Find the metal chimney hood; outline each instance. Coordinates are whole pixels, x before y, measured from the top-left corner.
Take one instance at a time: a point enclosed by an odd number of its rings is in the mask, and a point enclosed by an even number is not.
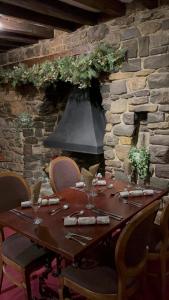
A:
[[[68,100],[63,116],[54,132],[48,136],[48,138],[44,142],[45,147],[59,148],[66,151],[87,153],[94,154],[99,154],[103,153],[103,142],[105,126],[105,118],[103,109],[101,105],[101,100],[102,102],[100,91],[93,88],[81,89],[74,87],[72,91],[69,95]]]

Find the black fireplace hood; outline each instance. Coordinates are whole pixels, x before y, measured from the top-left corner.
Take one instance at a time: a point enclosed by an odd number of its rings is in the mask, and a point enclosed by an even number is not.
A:
[[[81,89],[75,86],[72,90],[69,95],[66,107],[63,116],[54,132],[48,136],[48,138],[44,142],[45,147],[59,148],[66,151],[75,152],[87,153],[94,154],[99,154],[103,153],[103,142],[105,126],[105,118],[103,109],[101,105],[102,100],[99,87],[94,85],[91,88]]]

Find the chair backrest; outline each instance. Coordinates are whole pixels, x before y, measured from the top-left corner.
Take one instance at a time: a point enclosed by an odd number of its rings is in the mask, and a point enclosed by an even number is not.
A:
[[[23,178],[13,172],[1,172],[0,175],[0,199],[1,197],[0,204],[0,212],[2,212],[16,207],[20,205],[21,201],[25,201],[29,200],[30,196],[30,190],[27,184]]]
[[[58,192],[65,188],[75,185],[75,183],[79,181],[80,179],[80,172],[79,168],[75,162],[75,161],[68,157],[62,156],[61,156],[52,160],[49,165],[49,176],[52,188],[54,192]]]
[[[154,219],[156,214],[159,207],[159,201],[156,201],[151,204],[135,215],[127,224],[120,235],[116,246],[115,253],[116,265],[118,272],[119,279],[125,280],[128,276],[137,276],[144,268],[147,256],[147,246],[149,237],[153,224]]]
[[[163,211],[161,215],[160,222],[160,228],[161,238],[163,241],[164,242],[165,240],[166,246],[167,248],[168,246],[169,230],[169,204],[167,204],[165,208],[164,207]]]

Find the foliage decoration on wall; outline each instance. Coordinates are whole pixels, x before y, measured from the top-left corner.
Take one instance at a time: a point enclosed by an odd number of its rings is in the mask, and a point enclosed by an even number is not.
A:
[[[57,60],[51,61],[47,61],[41,64],[36,64],[29,68],[25,64],[20,64],[9,69],[0,68],[0,84],[11,84],[14,88],[17,86],[21,86],[27,84],[31,84],[37,88],[46,88],[50,84],[54,83],[59,80],[70,83],[74,85],[78,85],[80,89],[81,88],[85,88],[91,85],[92,78],[99,78],[101,73],[109,73],[115,71],[117,71],[122,64],[125,60],[126,50],[121,48],[114,50],[110,44],[101,43],[94,51],[90,53],[77,56],[72,56],[61,58]]]
[[[142,179],[144,179],[148,176],[149,170],[150,157],[150,153],[145,147],[137,148],[136,147],[132,147],[129,152],[129,154],[128,156],[132,166],[135,171],[136,169],[138,176]]]

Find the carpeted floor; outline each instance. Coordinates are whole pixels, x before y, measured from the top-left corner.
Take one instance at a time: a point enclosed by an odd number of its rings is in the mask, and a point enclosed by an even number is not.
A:
[[[10,283],[6,277],[4,275],[4,278],[2,288],[2,292],[0,296],[0,300],[25,300],[25,298],[23,290]],[[158,279],[154,278],[153,279],[153,280],[148,279],[147,282],[147,288],[144,299],[140,295],[136,295],[130,300],[160,300]],[[32,295],[38,299],[40,299],[40,297],[38,289],[38,280],[39,276],[43,270],[42,269],[32,274],[31,284],[32,290]],[[56,278],[51,275],[49,275],[49,277],[46,281],[46,285],[51,289],[56,292],[57,292],[57,278]],[[168,291],[166,296],[166,300],[169,300],[169,277],[168,279]],[[82,300],[82,297],[77,296],[79,295],[75,295],[74,294],[73,299],[80,300]],[[7,235],[11,233],[8,229],[7,234]],[[18,276],[15,271],[15,276]],[[12,273],[13,271],[14,270],[10,269]],[[46,300],[48,300],[48,297],[46,297]]]

